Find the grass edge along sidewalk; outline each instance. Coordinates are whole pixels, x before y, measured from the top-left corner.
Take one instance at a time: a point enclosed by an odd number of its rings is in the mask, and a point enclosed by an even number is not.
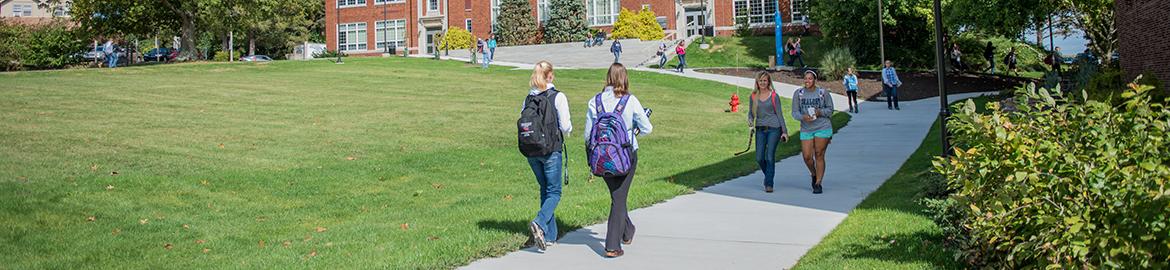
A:
[[[924,211],[925,207],[919,202],[919,194],[924,186],[923,177],[932,169],[931,162],[941,151],[940,132],[937,119],[919,147],[903,164],[898,171],[879,188],[858,205],[833,231],[801,258],[793,269],[960,269],[964,266],[953,259],[953,250],[943,245],[943,235],[939,228]],[[990,97],[974,98],[979,108],[983,108]]]
[[[0,122],[0,198],[0,248],[9,251],[0,255],[13,268],[157,268],[162,265],[184,265],[190,268],[448,268],[517,250],[527,237],[526,221],[532,218],[537,195],[529,167],[515,149],[514,120],[531,71],[497,67],[486,70],[456,62],[395,58],[354,58],[339,66],[326,61],[280,61],[267,64],[198,63],[105,70],[70,70],[0,74],[7,87],[0,92],[0,115],[10,116]],[[747,143],[743,114],[723,113],[727,96],[737,88],[728,84],[632,71],[631,82],[642,101],[655,109],[656,132],[643,139],[642,166],[631,195],[630,208],[644,207],[758,170],[751,154],[731,157]],[[582,106],[601,86],[604,70],[557,70],[557,86],[567,92],[574,107],[575,134],[568,141],[572,180],[556,213],[564,231],[602,222],[610,202],[603,182],[590,183],[580,161]],[[795,142],[781,146],[778,156],[794,155],[799,148]],[[849,120],[847,113],[834,115],[838,128]]]

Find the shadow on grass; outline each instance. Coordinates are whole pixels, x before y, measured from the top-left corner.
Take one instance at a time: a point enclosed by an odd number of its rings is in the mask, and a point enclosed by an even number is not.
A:
[[[770,36],[764,37],[747,37],[739,39],[739,44],[744,47],[748,56],[766,64],[769,57],[775,54],[774,37]],[[777,56],[776,63],[780,63],[785,60],[783,57]],[[766,68],[765,66],[749,65],[749,67],[758,68]]]
[[[876,260],[908,264],[929,264],[931,269],[955,269],[955,265],[946,263],[939,260],[950,260],[950,253],[944,252],[950,250],[939,241],[942,235],[918,231],[913,233],[899,233],[883,236],[871,237],[860,243],[849,244],[843,247],[841,257],[848,259]]]

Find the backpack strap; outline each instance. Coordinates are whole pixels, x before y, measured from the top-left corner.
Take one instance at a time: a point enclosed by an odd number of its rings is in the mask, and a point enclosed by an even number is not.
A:
[[[603,113],[605,113],[604,104],[601,98],[601,93],[600,93],[595,96],[594,102],[595,100],[595,110],[597,115],[599,115]]]
[[[615,108],[614,112],[620,115],[623,113],[630,96],[630,94],[625,94],[619,101],[619,102]]]

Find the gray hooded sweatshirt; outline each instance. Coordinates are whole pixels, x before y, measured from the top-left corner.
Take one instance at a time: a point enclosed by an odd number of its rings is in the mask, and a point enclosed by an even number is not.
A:
[[[800,132],[814,132],[819,130],[832,129],[832,124],[830,118],[833,112],[834,105],[829,92],[822,88],[818,88],[814,91],[809,91],[802,87],[794,92],[793,96],[792,117],[800,122],[801,126]],[[803,120],[810,107],[816,109],[819,115],[813,122],[807,122]]]

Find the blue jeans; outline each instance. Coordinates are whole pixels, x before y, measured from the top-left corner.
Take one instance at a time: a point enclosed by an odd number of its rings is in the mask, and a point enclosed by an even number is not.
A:
[[[115,68],[117,64],[118,58],[116,54],[109,54],[108,56],[107,54],[108,63],[108,67],[113,68]]]
[[[766,127],[756,127],[756,160],[760,168],[763,172],[765,176],[764,183],[765,187],[774,187],[775,165],[775,155],[782,131],[778,128]]]
[[[667,61],[667,58],[665,54],[664,54],[660,56],[659,65],[659,69],[664,68]]]
[[[493,48],[489,48],[490,53],[489,57],[489,61],[490,60],[494,61],[494,57],[495,51],[496,48],[492,47]]]
[[[533,222],[537,224],[542,230],[546,241],[555,242],[558,236],[558,229],[554,211],[559,203],[562,191],[562,152],[553,152],[547,156],[539,157],[529,157],[528,161],[532,169],[540,188],[540,208]]]
[[[491,55],[490,51],[485,51],[482,56],[482,67],[484,68],[488,68],[491,59]]]
[[[679,61],[679,63],[677,68],[679,72],[682,72],[686,65],[685,54],[680,54],[678,55]]]
[[[620,59],[621,52],[613,52],[615,59],[614,58],[614,63],[620,63],[619,59]]]
[[[899,108],[898,103],[897,91],[897,87],[883,84],[883,89],[886,96],[887,102],[888,107],[895,108]]]

